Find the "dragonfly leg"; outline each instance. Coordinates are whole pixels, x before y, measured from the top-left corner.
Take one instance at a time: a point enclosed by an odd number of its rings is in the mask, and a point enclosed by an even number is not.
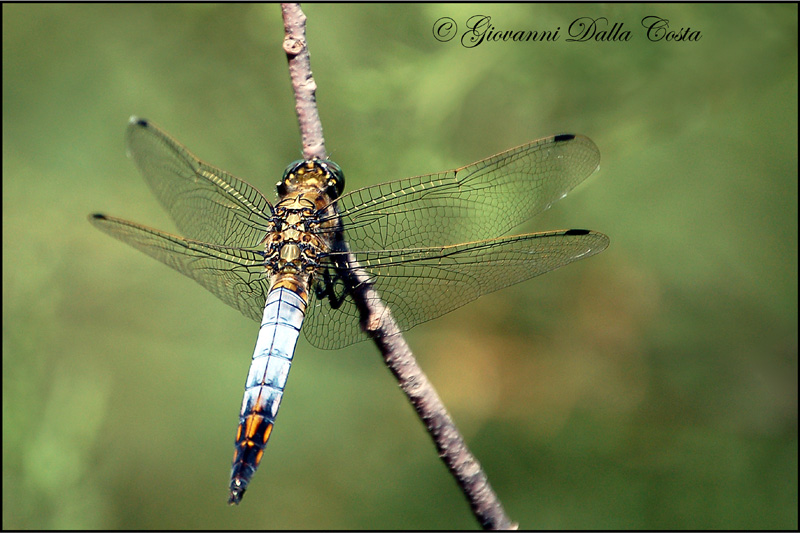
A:
[[[347,296],[346,286],[338,273],[331,277],[331,269],[327,268],[322,269],[322,279],[315,283],[314,288],[316,297],[321,300],[327,299],[332,309],[339,309]],[[337,295],[336,290],[337,285],[342,287],[341,293]]]

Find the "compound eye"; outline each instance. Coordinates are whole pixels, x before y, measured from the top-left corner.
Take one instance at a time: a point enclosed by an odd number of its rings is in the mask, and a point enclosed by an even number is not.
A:
[[[302,167],[306,164],[306,160],[295,160],[287,166],[280,181],[285,181],[289,176],[290,174],[294,174]]]
[[[283,173],[281,180],[276,184],[276,188],[279,196],[284,196],[287,192],[287,182],[292,176],[296,174],[301,167],[306,164],[306,160],[296,160],[289,164]]]
[[[344,174],[340,167],[334,162],[327,159],[324,163],[325,167],[329,173],[330,177],[327,184],[329,189],[333,188],[333,192],[335,192],[335,197],[339,197],[344,192],[345,182]]]

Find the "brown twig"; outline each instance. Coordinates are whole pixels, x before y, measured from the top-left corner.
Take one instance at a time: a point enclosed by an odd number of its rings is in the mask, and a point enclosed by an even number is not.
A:
[[[296,102],[296,111],[298,118],[303,147],[303,154],[305,159],[327,159],[321,122],[317,109],[315,96],[316,86],[310,67],[310,58],[305,38],[305,29],[306,17],[302,11],[299,4],[281,4],[285,33],[283,48],[287,56],[291,80]]]
[[[348,259],[350,278],[348,284],[362,317],[362,328],[376,343],[388,367],[411,402],[431,436],[442,459],[467,498],[474,514],[484,529],[516,529],[516,525],[507,516],[479,463],[470,451],[434,388],[415,360],[392,315],[370,283],[368,275],[359,267],[355,257],[350,255]],[[312,76],[305,38],[305,16],[298,4],[281,4],[285,30],[284,49],[287,54],[291,79],[296,99],[296,107],[303,143],[304,158],[327,158],[315,97],[316,85]]]

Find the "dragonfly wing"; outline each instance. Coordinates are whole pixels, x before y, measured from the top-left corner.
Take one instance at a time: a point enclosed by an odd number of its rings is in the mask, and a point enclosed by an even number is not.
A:
[[[448,246],[355,253],[359,264],[367,274],[381,298],[388,306],[403,332],[421,323],[443,315],[483,295],[559,268],[577,260],[597,254],[608,246],[609,238],[601,233],[585,230],[568,230],[520,235]],[[339,348],[366,338],[360,331],[358,310],[340,280],[334,289],[336,294],[343,294],[347,297],[337,309],[320,298],[310,306],[304,329],[307,338],[314,345],[323,348]]]
[[[302,331],[307,340],[313,345],[322,349],[338,349],[367,339],[360,326],[360,314],[353,299],[347,293],[346,288],[341,280],[333,278],[336,274],[331,267],[325,269],[334,280],[331,289],[343,298],[335,307],[325,298],[318,296],[315,291],[311,291],[305,319]],[[314,289],[326,290],[325,282],[318,277],[314,283]]]
[[[181,234],[190,239],[234,247],[247,248],[256,246],[262,241],[270,226],[269,222],[272,212],[271,204],[256,188],[224,171],[202,162],[179,143],[153,124],[143,119],[132,117],[127,129],[126,140],[128,153],[140,170],[152,191],[173,219]]]
[[[564,134],[541,139],[501,153],[464,167],[446,172],[398,180],[356,190],[342,196],[337,202],[347,241],[352,251],[360,251],[425,247],[433,243],[445,245],[497,237],[548,208],[552,203],[563,197],[599,167],[600,152],[591,140],[583,136]]]
[[[227,304],[243,313],[247,317],[260,322],[269,289],[269,283],[265,273],[264,253],[256,249],[245,249],[214,245],[187,239],[166,233],[131,222],[103,215],[98,214],[90,216],[90,223],[115,238],[130,245],[194,280]]]

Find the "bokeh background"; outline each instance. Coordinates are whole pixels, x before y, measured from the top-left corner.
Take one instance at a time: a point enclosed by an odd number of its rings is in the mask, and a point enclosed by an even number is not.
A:
[[[587,134],[602,149],[601,171],[521,231],[582,227],[607,233],[612,245],[601,255],[492,295],[409,332],[407,339],[458,423],[511,517],[525,528],[797,529],[797,28],[798,5],[624,5],[307,5],[309,43],[328,149],[346,173],[348,189],[459,166],[539,137],[566,131]],[[286,164],[301,156],[278,5],[3,5],[3,527],[24,529],[471,528],[478,526],[420,424],[369,342],[327,353],[300,341],[280,417],[260,469],[238,509],[225,505],[238,409],[257,327],[189,280],[90,227],[85,216],[97,210],[171,231],[173,227],[124,153],[123,134],[129,114],[154,120],[202,158],[250,181],[269,196]],[[490,15],[497,29],[561,30],[559,42],[494,42],[472,48],[433,39],[433,22],[451,16],[460,26],[475,14]],[[571,20],[604,17],[632,32],[629,42],[565,42]],[[649,42],[639,21],[652,14],[703,33],[699,42]]]

